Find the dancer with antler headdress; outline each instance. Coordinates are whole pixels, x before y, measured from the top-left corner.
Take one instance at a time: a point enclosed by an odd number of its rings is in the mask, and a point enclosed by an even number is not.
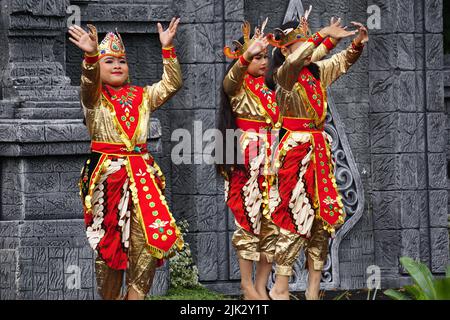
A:
[[[360,24],[352,23],[359,28],[359,35],[353,41],[349,48],[325,60],[319,61],[323,56],[335,43],[329,37],[337,40],[355,35],[358,31],[348,31],[340,25],[340,20],[332,21],[331,25],[314,34],[309,31],[308,17],[311,11],[311,7],[298,22],[290,22],[281,27],[281,31],[278,36],[268,35],[268,41],[277,48],[274,53],[272,68],[268,75],[267,84],[277,92],[277,100],[282,109],[284,134],[274,155],[278,179],[272,193],[278,192],[279,203],[272,210],[272,219],[280,228],[275,257],[276,269],[276,282],[271,294],[274,299],[289,299],[288,281],[293,272],[293,266],[299,255],[301,248],[305,246],[309,276],[308,290],[306,294],[308,299],[318,299],[321,274],[327,256],[330,236],[344,223],[345,217],[344,209],[334,175],[334,164],[331,154],[331,137],[323,131],[327,112],[327,88],[351,67],[357,61],[368,38],[366,28]],[[326,50],[316,51],[321,44]]]
[[[88,241],[97,254],[95,267],[99,293],[103,299],[119,299],[124,271],[126,271],[127,299],[143,299],[150,291],[156,267],[161,265],[163,260],[170,257],[183,246],[183,240],[172,216],[164,196],[165,180],[162,172],[147,150],[150,114],[172,97],[182,87],[182,78],[180,66],[172,43],[180,20],[173,18],[167,31],[158,23],[158,30],[162,47],[164,71],[161,81],[151,86],[140,87],[129,84],[127,57],[120,34],[109,32],[99,46],[96,28],[88,24],[89,32],[78,26],[69,27],[70,41],[86,53],[82,65],[81,92],[81,101],[87,126],[92,140],[91,147],[92,152],[83,169],[80,182],[80,193],[83,202]]]
[[[219,125],[226,139],[228,129],[236,129],[240,134],[238,150],[225,151],[224,156],[231,153],[242,155],[242,159],[224,159],[223,164],[218,166],[219,171],[225,178],[226,203],[234,215],[237,229],[234,234],[232,241],[238,255],[241,274],[241,285],[245,299],[268,299],[266,286],[272,266],[273,257],[275,250],[274,246],[278,230],[276,226],[271,222],[269,205],[270,201],[269,191],[273,181],[271,158],[274,145],[278,138],[278,132],[281,127],[280,111],[276,99],[275,92],[268,89],[264,82],[264,78],[268,65],[268,42],[263,34],[267,19],[260,29],[256,28],[255,35],[251,35],[250,23],[246,22],[242,26],[243,38],[239,41],[235,41],[235,51],[228,47],[223,50],[227,57],[235,60],[227,70],[223,83],[222,102]],[[252,279],[253,262],[257,262],[255,286]],[[224,139],[225,145],[228,148],[230,140]]]

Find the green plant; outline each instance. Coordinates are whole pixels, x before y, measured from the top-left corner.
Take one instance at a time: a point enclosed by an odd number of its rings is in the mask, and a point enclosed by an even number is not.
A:
[[[186,242],[184,248],[173,257],[170,261],[169,267],[170,273],[170,289],[187,289],[198,288],[200,285],[198,279],[198,269],[194,262],[190,248],[189,244]],[[177,222],[184,239],[188,232],[189,225],[186,220],[182,220]]]
[[[334,300],[338,301],[343,300],[345,299],[350,300],[349,298],[351,295],[349,291],[346,291],[342,293],[333,299]]]
[[[404,257],[399,260],[403,266],[409,273],[413,280],[413,285],[406,286],[399,291],[390,289],[385,291],[384,294],[395,300],[450,300],[450,266],[447,271],[446,278],[442,279],[435,279],[427,266],[420,262],[414,261],[412,258]]]

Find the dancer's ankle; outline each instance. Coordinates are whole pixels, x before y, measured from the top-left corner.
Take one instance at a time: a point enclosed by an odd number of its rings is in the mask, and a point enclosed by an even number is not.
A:
[[[241,283],[241,290],[244,297],[244,300],[259,300],[260,298],[260,297],[252,283],[242,282]]]
[[[270,298],[268,294],[267,288],[265,286],[263,287],[258,287],[257,286],[256,291],[260,297],[260,300],[270,300]]]
[[[289,295],[289,289],[277,287],[276,284],[269,293],[269,295],[270,299],[275,300],[290,300]]]

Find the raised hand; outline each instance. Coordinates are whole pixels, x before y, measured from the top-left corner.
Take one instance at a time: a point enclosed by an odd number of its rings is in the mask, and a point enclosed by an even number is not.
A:
[[[249,61],[250,61],[256,56],[263,52],[265,50],[266,50],[269,44],[267,38],[259,32],[258,32],[250,46],[249,46],[244,54],[244,58]]]
[[[75,25],[70,26],[68,31],[70,35],[69,40],[86,53],[92,55],[98,53],[98,38],[97,29],[92,25],[88,24],[87,26],[89,29],[89,33],[79,26]]]
[[[160,39],[160,40],[162,47],[169,47],[173,45],[173,41],[176,34],[178,25],[180,21],[180,18],[175,18],[174,16],[171,21],[167,30],[164,31],[163,27],[162,27],[161,23],[158,23],[157,26]]]
[[[349,37],[354,35],[358,32],[357,30],[351,31],[346,30],[346,28],[342,27],[341,24],[341,19],[336,20],[333,18],[329,26],[322,29],[320,32],[322,36],[326,37],[328,36],[337,39],[337,40]]]
[[[361,23],[357,22],[351,22],[354,26],[358,28],[358,36],[354,39],[356,45],[364,44],[368,42],[369,41],[369,37],[367,28]]]

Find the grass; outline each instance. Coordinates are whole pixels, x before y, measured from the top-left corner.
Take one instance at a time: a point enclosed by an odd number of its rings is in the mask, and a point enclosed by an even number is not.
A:
[[[170,289],[166,296],[154,296],[147,299],[151,300],[227,300],[238,300],[238,297],[231,297],[214,292],[204,287],[201,286],[191,289],[182,288],[178,289]],[[368,300],[368,296],[370,296],[369,300],[373,300],[374,291],[369,292],[366,290],[355,290],[349,291],[331,290],[329,291],[321,291],[320,300]],[[291,293],[291,300],[297,300],[306,301],[306,299],[303,292]],[[382,290],[378,290],[375,300],[391,300],[383,294]]]
[[[167,295],[163,296],[154,296],[148,299],[151,300],[230,300],[231,298],[227,296],[212,291],[202,286],[200,286],[190,289],[183,288],[175,289],[169,289]]]

